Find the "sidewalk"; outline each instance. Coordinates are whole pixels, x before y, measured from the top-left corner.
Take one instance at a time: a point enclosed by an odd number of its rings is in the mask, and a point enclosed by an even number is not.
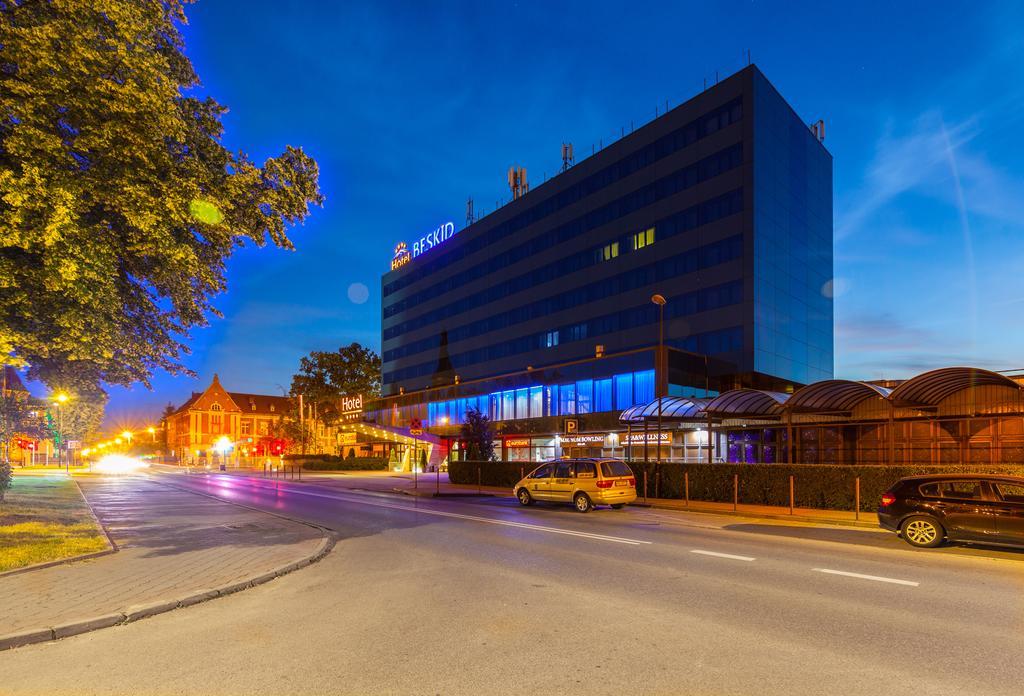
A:
[[[330,539],[318,528],[220,501],[140,477],[78,479],[83,493],[119,550],[102,557],[0,576],[0,649],[72,635],[192,604],[263,582],[315,560],[330,549]]]

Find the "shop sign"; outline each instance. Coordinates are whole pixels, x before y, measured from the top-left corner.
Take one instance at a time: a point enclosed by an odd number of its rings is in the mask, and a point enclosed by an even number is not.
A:
[[[530,447],[530,438],[506,438],[504,441],[505,446],[508,448],[515,448]]]
[[[672,432],[661,431],[659,432],[650,432],[646,433],[646,441],[649,443],[671,444],[672,440]],[[630,444],[643,444],[645,440],[645,433],[641,432],[632,432],[628,440]]]
[[[565,435],[561,437],[561,445],[582,445],[603,444],[606,436],[602,434],[576,434],[574,435]]]
[[[354,445],[357,443],[357,434],[353,432],[344,432],[339,434],[339,444],[343,446]]]
[[[396,246],[391,263],[391,269],[395,270],[427,251],[442,244],[455,234],[455,227],[453,222],[445,222],[434,230],[413,242],[411,252],[405,242],[401,242]]]

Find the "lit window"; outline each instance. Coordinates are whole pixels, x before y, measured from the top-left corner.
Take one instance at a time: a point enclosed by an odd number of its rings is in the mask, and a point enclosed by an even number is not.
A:
[[[552,331],[545,334],[545,347],[553,347],[559,344],[559,331]]]
[[[653,244],[655,240],[655,227],[651,227],[643,231],[635,233],[632,237],[633,245],[633,249],[637,250]]]
[[[272,404],[271,403],[269,410],[272,412],[276,411],[275,410],[275,406]]]
[[[243,420],[241,423],[241,435],[250,435],[251,423],[247,420]]]
[[[252,411],[256,411],[256,407],[257,409],[255,402],[251,402],[251,409]]]
[[[603,247],[597,250],[598,261],[607,261],[617,257],[619,254],[619,242],[614,242]]]
[[[214,411],[222,411],[221,407],[219,403],[215,403],[211,405],[211,410]]]

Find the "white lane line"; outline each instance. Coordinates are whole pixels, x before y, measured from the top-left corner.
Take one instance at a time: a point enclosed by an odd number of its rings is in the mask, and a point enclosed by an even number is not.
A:
[[[814,568],[813,571],[822,573],[875,581],[914,587],[919,587],[919,582],[892,578],[829,569],[818,568]]]
[[[365,505],[413,512],[444,517],[454,518],[485,523],[585,538],[602,541],[632,545],[651,545],[653,542],[545,526],[449,512],[405,505],[358,499],[357,494],[351,497],[327,494],[293,488],[286,489],[288,493],[297,494]],[[275,489],[262,486],[257,484],[254,488],[270,491]],[[219,486],[224,489],[230,486]]]
[[[751,562],[756,560],[756,558],[747,556],[737,555],[717,552],[695,549],[694,549],[689,552],[696,554],[741,561]]]

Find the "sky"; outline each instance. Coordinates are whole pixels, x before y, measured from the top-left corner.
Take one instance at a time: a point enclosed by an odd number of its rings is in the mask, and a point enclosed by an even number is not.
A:
[[[229,260],[228,291],[214,302],[225,316],[192,333],[187,363],[199,379],[156,374],[152,388],[111,388],[106,423],[111,427],[151,423],[168,402],[179,404],[218,373],[228,390],[278,394],[287,390],[301,356],[356,341],[380,350],[380,280],[397,242],[418,237],[450,219],[461,228],[468,196],[483,213],[508,196],[506,171],[513,164],[526,167],[534,185],[559,168],[561,142],[574,142],[578,157],[664,109],[697,94],[705,84],[743,68],[749,55],[806,122],[826,121],[826,145],[834,157],[836,377],[859,379],[898,378],[943,365],[968,364],[998,369],[1024,368],[1024,158],[1024,3],[622,2],[316,2],[200,0],[187,8],[186,49],[203,83],[199,90],[227,106],[225,143],[261,162],[290,144],[302,147],[319,162],[325,204],[290,233],[297,250],[244,248]]]

